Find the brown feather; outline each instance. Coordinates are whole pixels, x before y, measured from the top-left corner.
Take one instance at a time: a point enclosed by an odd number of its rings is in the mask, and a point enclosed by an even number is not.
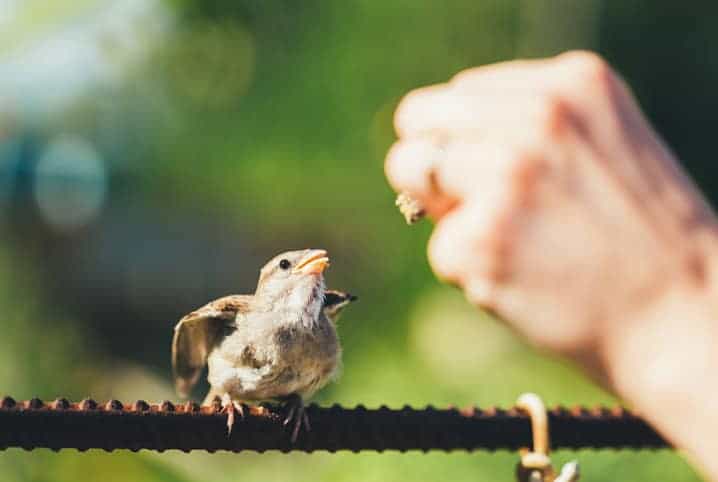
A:
[[[172,345],[172,364],[176,390],[179,396],[186,398],[197,382],[211,352],[222,340],[234,326],[234,322],[237,314],[247,312],[250,308],[252,295],[230,295],[213,301],[183,317],[176,325]],[[336,290],[326,290],[323,308],[325,315],[335,323],[339,314],[347,304],[356,300],[356,297],[348,293]]]
[[[231,295],[213,301],[183,317],[175,327],[172,345],[172,363],[176,389],[178,394],[182,397],[186,397],[197,382],[210,352],[221,340],[233,326],[237,313],[245,312],[249,309],[252,296],[246,295]]]

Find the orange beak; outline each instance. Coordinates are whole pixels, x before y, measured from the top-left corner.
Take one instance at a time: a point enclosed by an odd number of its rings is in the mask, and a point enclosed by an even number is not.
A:
[[[294,269],[292,273],[311,274],[321,274],[330,265],[326,250],[316,249],[318,250],[311,250],[299,263]]]

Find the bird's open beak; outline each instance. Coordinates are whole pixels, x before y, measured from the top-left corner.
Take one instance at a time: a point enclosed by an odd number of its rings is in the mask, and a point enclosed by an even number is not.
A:
[[[318,250],[311,250],[296,266],[293,271],[294,273],[309,274],[321,274],[330,265],[326,250],[316,249]]]

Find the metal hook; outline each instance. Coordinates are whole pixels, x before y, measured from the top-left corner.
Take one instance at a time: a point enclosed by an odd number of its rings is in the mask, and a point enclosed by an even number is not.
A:
[[[548,414],[544,404],[540,397],[533,393],[525,393],[519,397],[516,404],[517,408],[528,413],[531,421],[533,446],[532,450],[525,449],[521,451],[521,458],[517,468],[517,478],[522,482],[576,482],[579,478],[578,461],[571,461],[563,467],[560,474],[556,476],[549,457],[550,445]]]
[[[550,443],[547,412],[544,404],[540,397],[533,393],[525,393],[519,397],[516,404],[517,408],[528,413],[531,422],[533,445],[533,450],[522,449],[521,457],[517,473],[519,480],[536,481],[553,481],[553,470],[549,456]]]

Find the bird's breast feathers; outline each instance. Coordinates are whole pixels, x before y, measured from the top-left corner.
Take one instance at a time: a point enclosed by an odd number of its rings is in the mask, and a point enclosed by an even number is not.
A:
[[[325,317],[321,317],[312,328],[308,329],[300,324],[276,324],[251,316],[241,321],[244,328],[236,331],[224,339],[219,347],[209,355],[209,383],[239,398],[248,400],[280,397],[295,392],[312,392],[322,386],[332,378],[339,364],[340,348],[334,327]]]

